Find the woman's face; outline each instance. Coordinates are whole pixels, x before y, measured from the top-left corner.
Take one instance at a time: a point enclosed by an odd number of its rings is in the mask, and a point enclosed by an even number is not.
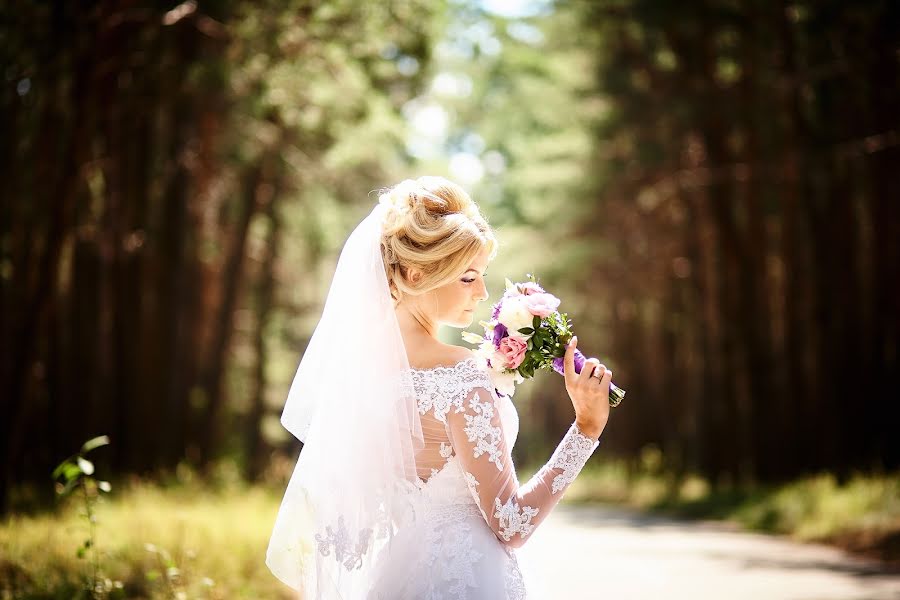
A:
[[[467,267],[465,271],[461,273],[452,281],[417,298],[418,308],[427,315],[432,322],[463,328],[470,326],[474,318],[474,312],[478,304],[489,297],[484,278],[489,258],[488,249],[483,249]]]

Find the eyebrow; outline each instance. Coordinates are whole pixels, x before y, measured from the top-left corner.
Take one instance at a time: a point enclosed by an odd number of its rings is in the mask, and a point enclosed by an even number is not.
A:
[[[477,269],[471,268],[464,272],[464,274],[469,272],[472,271],[477,273],[479,271],[475,270]]]

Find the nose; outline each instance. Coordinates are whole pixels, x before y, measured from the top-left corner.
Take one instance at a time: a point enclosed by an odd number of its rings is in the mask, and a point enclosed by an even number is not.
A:
[[[480,302],[488,299],[489,295],[487,290],[486,285],[482,279],[480,291],[476,298]]]

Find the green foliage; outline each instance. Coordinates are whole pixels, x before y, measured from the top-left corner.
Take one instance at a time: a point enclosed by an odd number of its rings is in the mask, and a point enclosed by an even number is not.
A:
[[[82,5],[14,0],[0,8],[9,23],[0,42],[7,85],[0,97],[0,125],[10,141],[0,161],[7,197],[0,220],[0,292],[13,323],[0,343],[17,350],[2,371],[14,418],[0,424],[0,439],[9,440],[2,481],[38,480],[52,467],[43,449],[80,439],[95,429],[94,415],[114,415],[127,442],[112,449],[125,473],[190,460],[203,467],[228,453],[253,473],[268,450],[296,451],[277,418],[299,356],[317,322],[342,242],[372,203],[371,191],[407,175],[434,172],[454,176],[451,156],[466,155],[483,168],[482,177],[463,182],[497,230],[501,247],[488,288],[500,290],[504,273],[540,272],[578,322],[584,353],[601,356],[643,402],[618,424],[611,449],[627,455],[650,441],[711,477],[773,479],[814,467],[898,464],[889,426],[895,413],[873,399],[894,396],[893,329],[875,327],[895,301],[897,218],[893,191],[897,100],[895,4],[880,0],[822,5],[802,0],[775,11],[729,1],[690,5],[619,0],[560,2],[535,16],[501,17],[479,2],[293,0]],[[523,411],[522,440],[545,440],[572,417],[560,384],[547,378],[516,398]],[[860,376],[863,389],[852,420],[841,421],[840,392],[824,383],[837,364]],[[444,136],[411,145],[413,106],[439,107],[448,120]],[[83,456],[56,473],[65,494],[92,478],[93,464]],[[559,358],[567,337],[536,336],[528,351]],[[831,286],[834,272],[863,285]],[[544,361],[532,355],[524,366],[532,374]]]
[[[274,578],[264,563],[265,549],[284,489],[271,490],[234,484],[216,490],[195,482],[175,485],[167,488],[134,479],[97,507],[97,526],[103,540],[103,572],[110,582],[109,598],[145,598],[149,600],[172,600],[179,598],[218,600],[266,598],[276,600],[292,600],[297,594]],[[11,516],[0,523],[0,555],[4,558],[0,572],[0,597],[71,600],[90,597],[84,586],[82,562],[71,551],[71,537],[82,521],[78,505],[66,503],[57,513],[32,516]]]
[[[4,203],[0,223],[0,284],[5,309],[21,326],[4,329],[3,346],[20,348],[2,383],[15,419],[0,422],[0,434],[12,454],[0,462],[0,502],[9,497],[1,482],[31,482],[52,468],[43,449],[85,437],[98,426],[97,415],[111,415],[125,443],[115,445],[115,464],[126,473],[176,465],[187,456],[203,467],[228,453],[245,461],[247,475],[257,474],[266,452],[290,437],[276,422],[281,396],[317,318],[342,241],[373,200],[369,193],[406,175],[404,104],[420,91],[444,13],[441,4],[422,0],[393,0],[364,4],[352,0],[183,3],[40,4],[15,0],[0,7],[6,26],[0,45],[8,85],[0,96],[0,126],[15,143],[4,147],[2,167],[8,197],[28,197],[30,202]],[[28,384],[28,374],[52,362],[60,367]],[[76,485],[75,464],[59,473],[63,487]],[[99,381],[115,372],[115,387]],[[66,420],[62,437],[56,417]]]
[[[84,508],[83,516],[88,526],[88,536],[76,550],[77,559],[86,559],[90,553],[90,574],[86,578],[85,590],[94,598],[104,598],[121,597],[121,584],[105,576],[100,564],[100,555],[96,542],[96,506],[100,493],[108,493],[112,490],[109,482],[96,480],[92,477],[95,470],[93,463],[84,457],[87,453],[109,444],[109,437],[99,436],[85,442],[79,452],[61,462],[52,472],[52,478],[56,483],[56,491],[59,496],[65,498],[77,489]]]

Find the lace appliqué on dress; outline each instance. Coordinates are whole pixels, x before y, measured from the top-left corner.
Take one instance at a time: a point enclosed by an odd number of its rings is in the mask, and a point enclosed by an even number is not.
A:
[[[442,581],[451,584],[447,590],[451,598],[463,600],[469,597],[469,589],[478,587],[475,575],[475,564],[484,557],[475,547],[470,523],[467,519],[477,515],[474,505],[451,505],[429,510],[425,517],[430,526],[426,535],[428,542],[425,547],[430,549],[427,562],[437,581]],[[435,590],[434,579],[430,583],[427,598],[442,599],[446,597]],[[447,527],[447,523],[452,523],[453,527]]]
[[[359,540],[354,547],[342,515],[338,519],[337,527],[327,526],[325,532],[325,536],[316,533],[315,538],[318,543],[318,550],[324,556],[328,556],[333,552],[336,560],[344,565],[347,570],[359,569],[362,565],[362,557],[370,549],[373,531],[369,528],[359,531]]]
[[[564,489],[573,482],[576,477],[599,444],[599,442],[582,434],[574,422],[549,461],[548,466],[552,468],[561,469],[563,472],[554,478],[552,484],[552,490],[554,494]]]
[[[463,470],[464,479],[474,501],[474,505],[477,506],[480,513],[486,522],[489,521],[488,517],[481,507],[479,493],[477,489],[479,483],[473,474]]]
[[[449,462],[453,455],[453,450],[452,445],[446,443],[441,440],[439,452],[441,456],[448,462]]]
[[[509,556],[504,573],[504,581],[507,600],[525,600],[526,596],[526,589],[522,573],[519,567],[517,559],[514,552],[510,549],[506,548],[507,555]]]
[[[501,428],[492,426],[491,421],[494,415],[494,406],[490,401],[479,402],[479,396],[475,395],[470,399],[469,406],[474,415],[465,414],[466,426],[464,430],[470,442],[476,442],[473,452],[475,459],[487,452],[489,462],[494,463],[499,471],[503,470],[499,445],[501,434]]]
[[[479,483],[473,474],[469,473],[468,471],[464,471],[464,477],[468,488],[477,502],[479,498],[478,494],[477,487]]]
[[[539,509],[526,506],[520,508],[512,497],[502,506],[499,498],[495,498],[495,512],[494,517],[499,519],[500,535],[505,541],[509,541],[517,532],[523,539],[534,530],[535,526],[530,523],[531,519],[538,514]]]
[[[404,373],[405,385],[411,385],[417,398],[417,406],[419,413],[423,415],[433,410],[437,420],[446,424],[446,416],[452,406],[458,414],[465,410],[463,405],[466,396],[474,388],[482,387],[491,390],[493,386],[489,374],[480,368],[477,360],[472,356],[452,366],[427,369],[411,369]]]

